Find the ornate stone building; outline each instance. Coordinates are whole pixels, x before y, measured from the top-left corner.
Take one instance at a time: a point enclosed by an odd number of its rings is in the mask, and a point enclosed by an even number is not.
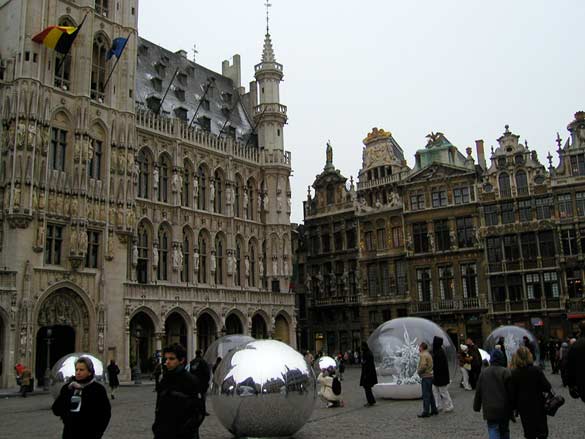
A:
[[[184,51],[173,53],[137,36],[137,1],[96,0],[36,2],[28,0],[11,0],[0,7],[0,23],[4,29],[0,47],[0,190],[2,199],[0,253],[0,388],[13,382],[13,365],[19,362],[32,366],[41,381],[46,367],[67,352],[92,351],[104,359],[116,358],[125,379],[134,364],[148,371],[155,352],[168,342],[181,341],[192,355],[224,333],[246,333],[260,338],[273,337],[295,345],[294,296],[287,292],[292,271],[290,243],[290,153],[284,150],[283,132],[287,110],[278,100],[284,66],[276,62],[269,32],[265,37],[262,55],[247,93],[241,85],[239,56],[223,63],[221,75],[188,60]],[[78,25],[87,17],[69,54],[64,57],[30,40],[32,36],[51,24]],[[108,85],[104,86],[115,61],[106,56],[114,38],[131,36]]]

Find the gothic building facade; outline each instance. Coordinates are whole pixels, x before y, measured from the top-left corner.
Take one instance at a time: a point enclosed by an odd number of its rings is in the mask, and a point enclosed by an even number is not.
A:
[[[62,355],[74,351],[91,351],[105,360],[116,358],[126,378],[134,365],[149,370],[154,355],[164,344],[177,341],[187,346],[190,356],[222,334],[242,333],[261,338],[273,337],[295,345],[294,296],[288,292],[291,273],[290,189],[291,155],[284,148],[283,131],[288,109],[278,101],[284,67],[276,61],[269,31],[265,36],[262,57],[248,91],[242,88],[239,55],[223,63],[221,75],[188,60],[184,51],[173,53],[137,36],[137,1],[94,0],[37,2],[28,0],[11,0],[0,8],[3,36],[0,47],[0,191],[2,195],[0,254],[0,388],[13,382],[12,366],[18,362],[32,366],[41,382],[46,368]],[[31,37],[51,24],[77,26],[84,22],[70,52],[64,56],[32,41]],[[115,70],[106,53],[116,37],[130,37]]]
[[[316,304],[334,301],[335,294],[319,288],[320,273],[328,271],[322,243],[331,240],[333,229],[310,234],[311,225],[334,223],[342,213],[345,224],[353,222],[357,227],[357,241],[352,249],[357,259],[356,288],[351,306],[341,306],[330,311],[327,322],[340,321],[357,306],[360,318],[360,339],[351,344],[355,348],[380,324],[395,317],[416,316],[428,318],[440,324],[457,343],[469,336],[480,342],[497,326],[509,323],[523,326],[543,337],[565,337],[576,332],[575,322],[585,317],[585,300],[583,292],[585,247],[585,113],[579,111],[568,127],[570,137],[563,146],[558,136],[559,166],[554,168],[550,154],[548,170],[541,164],[536,153],[506,127],[486,165],[483,140],[476,141],[477,164],[469,147],[464,155],[441,133],[431,133],[424,148],[416,152],[414,168],[407,167],[401,148],[389,132],[375,128],[364,140],[363,161],[356,192],[345,187],[345,178],[338,180],[339,192],[348,194],[348,206],[336,205],[319,183],[321,176],[316,177],[314,198],[310,193],[305,204],[305,241],[298,273],[305,276],[303,290],[308,315],[317,310]],[[323,332],[321,322],[309,321],[306,329],[306,348],[317,348]],[[329,352],[343,350],[348,345],[340,340],[344,326],[332,332],[326,344]]]

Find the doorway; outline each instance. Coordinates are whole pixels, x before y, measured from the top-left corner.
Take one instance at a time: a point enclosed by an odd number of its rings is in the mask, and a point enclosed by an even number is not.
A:
[[[51,369],[56,362],[65,355],[75,352],[75,331],[73,327],[61,325],[56,325],[52,326],[46,326],[41,328],[37,331],[36,340],[35,374],[38,385],[44,385],[44,378],[47,367]]]

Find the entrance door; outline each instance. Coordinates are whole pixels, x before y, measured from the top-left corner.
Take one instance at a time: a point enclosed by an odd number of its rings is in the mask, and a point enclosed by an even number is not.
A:
[[[47,367],[51,369],[56,362],[62,357],[68,354],[75,352],[75,330],[70,326],[66,326],[56,325],[43,327],[38,330],[36,338],[36,351],[35,374],[38,385],[44,384],[44,378]]]
[[[226,327],[226,334],[229,335],[238,334],[242,334],[243,332],[242,324],[240,320],[235,314],[232,314],[227,317],[225,325]]]
[[[217,331],[216,327],[215,322],[212,317],[208,314],[204,312],[197,320],[197,335],[198,339],[197,344],[197,348],[205,352],[211,343],[215,340]]]

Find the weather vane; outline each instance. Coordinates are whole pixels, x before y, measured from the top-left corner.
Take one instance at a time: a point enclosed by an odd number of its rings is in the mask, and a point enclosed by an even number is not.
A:
[[[265,4],[266,10],[266,15],[267,29],[267,33],[269,33],[269,8],[273,6],[272,5],[269,1],[270,0],[266,0]]]

